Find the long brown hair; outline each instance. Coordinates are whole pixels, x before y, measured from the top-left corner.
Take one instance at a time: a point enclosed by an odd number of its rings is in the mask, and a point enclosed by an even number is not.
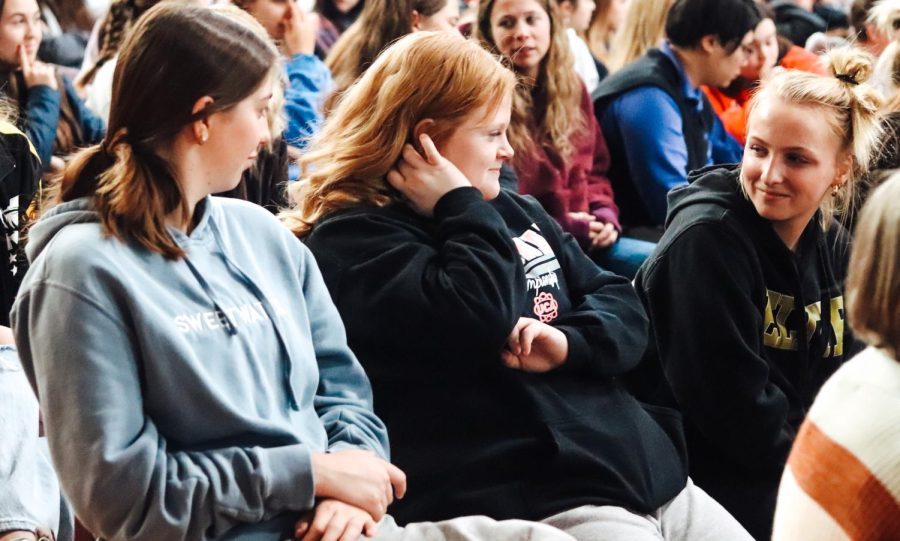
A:
[[[184,253],[167,232],[165,217],[180,208],[186,220],[189,213],[179,184],[168,164],[159,154],[184,127],[195,121],[232,107],[249,95],[265,81],[277,64],[278,53],[270,43],[257,36],[253,30],[207,7],[181,5],[165,2],[151,9],[140,21],[122,48],[114,75],[108,137],[103,143],[80,152],[66,167],[52,203],[69,201],[81,197],[91,197],[105,232],[122,240],[129,239],[168,258],[180,258]],[[214,101],[198,113],[192,113],[193,106],[202,96],[211,96]]]
[[[333,96],[327,101],[325,109],[329,110],[333,107],[338,96],[345,90],[362,74],[381,52],[393,42],[412,31],[412,14],[414,10],[424,16],[430,16],[441,10],[450,0],[367,0],[356,22],[343,33],[334,45],[326,59],[326,63],[331,72],[335,84]]]
[[[510,142],[517,154],[512,163],[517,164],[529,154],[528,149],[535,143],[551,149],[564,160],[568,159],[574,150],[571,140],[572,135],[585,128],[585,120],[581,108],[583,85],[573,66],[573,59],[568,39],[554,0],[535,0],[550,18],[550,46],[540,67],[537,81],[532,81],[533,85],[520,85],[514,99],[514,113],[509,133]],[[485,0],[480,3],[476,37],[481,39],[490,50],[499,51],[493,36],[490,19],[496,0]],[[545,104],[541,111],[536,111],[535,102]]]
[[[297,207],[283,214],[284,222],[298,236],[305,236],[319,219],[337,210],[362,205],[385,206],[396,199],[397,193],[386,181],[385,176],[396,163],[405,144],[412,139],[415,125],[422,119],[434,119],[434,126],[427,131],[438,147],[450,136],[466,116],[482,107],[494,108],[511,95],[516,84],[515,76],[499,60],[472,41],[450,32],[422,32],[406,36],[383,52],[369,69],[344,94],[301,160],[303,179],[291,186],[291,196]]]

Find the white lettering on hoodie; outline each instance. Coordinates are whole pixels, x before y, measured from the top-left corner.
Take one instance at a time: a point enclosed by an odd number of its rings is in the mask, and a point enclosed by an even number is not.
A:
[[[225,326],[225,314],[238,327],[244,326],[263,321],[269,321],[269,318],[261,302],[256,302],[243,305],[225,308],[224,312],[217,310],[207,311],[177,315],[174,319],[177,329],[184,334],[217,330]],[[281,316],[284,312],[283,307],[275,305],[277,314]]]

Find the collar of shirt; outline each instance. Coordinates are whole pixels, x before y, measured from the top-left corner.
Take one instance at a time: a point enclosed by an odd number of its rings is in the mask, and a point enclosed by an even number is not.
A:
[[[693,87],[686,74],[682,63],[672,48],[667,39],[660,45],[659,49],[675,66],[681,80],[682,90],[688,102],[699,112],[703,110],[703,103],[701,98],[702,90],[698,87]]]

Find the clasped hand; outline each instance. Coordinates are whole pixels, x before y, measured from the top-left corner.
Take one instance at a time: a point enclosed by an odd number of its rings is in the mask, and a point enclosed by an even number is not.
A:
[[[566,361],[568,354],[568,340],[564,333],[554,327],[535,319],[522,317],[518,321],[507,341],[506,349],[501,354],[501,359],[507,367],[533,373],[540,373],[547,372],[561,365]]]
[[[613,224],[597,221],[596,217],[584,212],[570,212],[569,215],[571,219],[588,222],[589,236],[592,248],[605,248],[615,243],[618,237],[618,232]]]
[[[354,449],[327,453],[315,453],[310,456],[315,484],[315,495],[319,500],[313,511],[302,518],[295,524],[295,536],[304,541],[354,541],[362,534],[369,536],[374,535],[377,522],[381,520],[395,497],[402,498],[406,491],[406,476],[400,469],[367,450]]]

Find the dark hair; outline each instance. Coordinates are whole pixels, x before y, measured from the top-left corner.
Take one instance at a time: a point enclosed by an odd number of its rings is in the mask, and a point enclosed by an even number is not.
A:
[[[124,44],[115,69],[107,139],[100,144],[82,151],[68,164],[53,202],[90,196],[106,233],[122,239],[130,238],[150,250],[171,258],[182,257],[183,251],[166,231],[165,216],[180,208],[187,218],[188,213],[181,189],[167,163],[158,152],[188,124],[234,106],[252,93],[277,67],[278,53],[270,43],[257,36],[254,30],[210,8],[163,2],[146,13]],[[214,101],[198,113],[191,113],[195,103],[203,96],[211,96]]]
[[[666,36],[672,44],[685,48],[695,48],[704,36],[713,35],[729,54],[736,49],[745,35],[754,29],[760,21],[760,15],[753,0],[675,0],[669,11],[665,27]]]

